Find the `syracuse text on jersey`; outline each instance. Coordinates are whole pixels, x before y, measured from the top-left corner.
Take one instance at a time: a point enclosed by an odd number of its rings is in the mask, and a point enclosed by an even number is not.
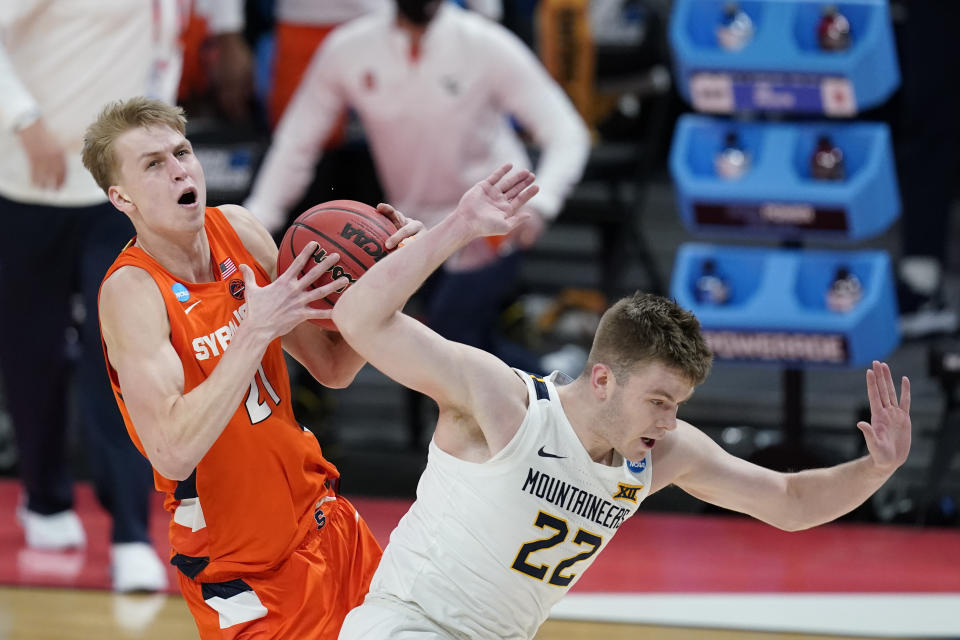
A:
[[[233,318],[225,325],[208,334],[193,339],[192,343],[196,359],[205,360],[211,357],[219,357],[227,347],[239,324],[247,314],[247,303],[245,302],[233,311]]]

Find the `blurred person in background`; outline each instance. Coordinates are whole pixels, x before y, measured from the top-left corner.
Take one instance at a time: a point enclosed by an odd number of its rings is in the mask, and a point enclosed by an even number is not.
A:
[[[95,303],[100,281],[119,250],[135,234],[127,218],[117,215],[80,161],[83,132],[106,102],[145,93],[172,103],[177,93],[182,61],[179,39],[190,6],[178,0],[76,0],[69,2],[24,0],[0,3],[0,173],[0,218],[5,228],[0,237],[0,370],[17,440],[23,500],[17,513],[29,548],[55,550],[83,547],[87,539],[75,510],[68,433],[71,416],[68,397],[76,396],[85,460],[99,500],[112,517],[111,576],[116,591],[157,591],[167,587],[166,568],[154,551],[148,536],[148,512],[153,481],[150,466],[130,442],[111,392],[101,351]],[[241,0],[211,0],[210,12],[224,14],[227,6],[240,7]],[[76,384],[76,394],[70,394],[71,380]]]
[[[532,164],[514,119],[541,151],[535,172],[542,191],[527,206],[532,215],[502,243],[479,239],[448,259],[445,269],[425,292],[425,320],[443,336],[490,351],[517,366],[540,372],[539,357],[501,337],[495,328],[498,311],[515,284],[520,264],[520,250],[532,246],[559,212],[564,199],[580,177],[591,145],[587,128],[564,93],[525,44],[504,27],[480,15],[441,0],[394,0],[386,10],[374,12],[335,29],[318,49],[283,116],[245,206],[275,234],[286,226],[293,206],[306,190],[324,146],[346,108],[354,109],[363,127],[387,201],[431,227],[455,208],[461,194],[506,161],[528,169]]]
[[[183,67],[177,97],[178,103],[188,103],[197,108],[200,102],[209,102],[218,117],[232,123],[249,121],[252,116],[253,80],[253,54],[245,36],[245,0],[180,0],[186,3],[188,17],[181,38],[183,45]]]
[[[318,2],[314,0],[275,0],[275,45],[272,69],[272,85],[268,111],[271,128],[275,128],[297,88],[316,50],[330,33],[339,25],[372,12],[386,9],[392,4],[392,0],[340,0],[336,2]],[[471,0],[465,5],[495,21],[499,21],[502,11],[501,0]]]

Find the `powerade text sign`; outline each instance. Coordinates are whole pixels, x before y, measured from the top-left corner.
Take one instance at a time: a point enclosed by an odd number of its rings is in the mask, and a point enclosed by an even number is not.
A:
[[[742,330],[719,330],[703,329],[703,334],[715,357],[719,359],[735,361],[770,362],[839,365],[847,363],[849,358],[847,340],[843,334]]]

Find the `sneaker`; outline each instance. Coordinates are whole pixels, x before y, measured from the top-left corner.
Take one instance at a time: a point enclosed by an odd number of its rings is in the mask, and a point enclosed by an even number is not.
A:
[[[83,527],[75,511],[68,510],[49,515],[42,515],[22,507],[17,510],[18,518],[23,529],[27,546],[33,549],[58,551],[75,548],[81,548],[85,546],[85,535]]]
[[[144,542],[135,542],[131,543],[114,543],[111,547],[111,569],[113,581],[113,590],[119,593],[142,592],[155,592],[165,590],[168,585],[167,570],[151,545]]]

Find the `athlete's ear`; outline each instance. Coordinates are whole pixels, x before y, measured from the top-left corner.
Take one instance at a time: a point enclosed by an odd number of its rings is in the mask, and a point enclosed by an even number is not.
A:
[[[109,187],[107,194],[110,201],[115,207],[121,211],[126,212],[129,208],[133,206],[132,200],[127,195],[119,186],[114,185]]]
[[[595,393],[600,400],[605,400],[609,393],[609,387],[613,380],[613,373],[608,366],[602,363],[593,364],[590,374],[591,385]]]

